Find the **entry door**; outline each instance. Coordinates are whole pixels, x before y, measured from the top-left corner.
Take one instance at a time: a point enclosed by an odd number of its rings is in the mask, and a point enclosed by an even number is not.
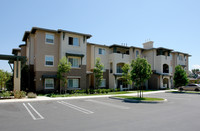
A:
[[[120,85],[124,85],[123,84],[122,80],[117,80],[117,88],[120,89]]]

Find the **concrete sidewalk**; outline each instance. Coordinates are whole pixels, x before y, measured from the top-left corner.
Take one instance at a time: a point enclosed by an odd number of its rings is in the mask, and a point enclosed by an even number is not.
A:
[[[60,100],[64,100],[77,99],[81,99],[96,98],[106,97],[117,96],[137,96],[137,93],[131,93],[129,94],[123,94],[107,95],[102,95],[86,96],[82,96],[66,97],[57,97],[53,98],[44,96],[37,96],[37,98],[32,98],[16,99],[10,99],[0,100],[0,103],[5,103],[20,102],[26,102],[41,101],[45,101]],[[156,91],[146,92],[142,93],[145,94],[143,95],[148,94],[163,93],[168,91],[172,91],[170,90],[162,90],[160,91]]]

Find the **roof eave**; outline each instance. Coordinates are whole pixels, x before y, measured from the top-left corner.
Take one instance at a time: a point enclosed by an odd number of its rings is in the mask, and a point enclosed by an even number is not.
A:
[[[74,34],[86,36],[87,38],[88,39],[92,37],[92,35],[88,34],[81,33],[69,31],[65,30],[59,29],[57,30],[58,34],[60,32],[64,32]]]

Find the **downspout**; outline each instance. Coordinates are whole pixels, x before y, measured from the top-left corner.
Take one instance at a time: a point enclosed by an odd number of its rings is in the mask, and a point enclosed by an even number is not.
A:
[[[94,58],[93,56],[94,60],[94,65],[93,70],[95,67],[95,45],[94,47]],[[95,77],[95,75],[93,72],[94,76],[94,90],[96,88]],[[94,70],[92,71],[94,72]]]
[[[155,49],[154,51],[153,49],[153,71],[155,68],[155,61],[154,56],[155,58],[154,53]]]

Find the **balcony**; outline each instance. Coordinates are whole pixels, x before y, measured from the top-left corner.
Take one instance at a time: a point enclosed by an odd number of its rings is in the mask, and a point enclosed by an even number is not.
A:
[[[117,63],[121,62],[126,63],[130,61],[130,55],[126,54],[116,53],[112,53],[110,54],[109,55],[109,59],[114,62]]]
[[[170,74],[171,72],[170,68],[171,70],[171,58],[172,57],[163,55],[159,55],[155,57],[155,68],[156,72],[160,73],[164,74],[162,73],[166,74]]]
[[[170,56],[158,55],[160,56],[156,56],[156,63],[159,63],[163,65],[164,64],[168,64],[169,66],[171,59],[171,57]]]

